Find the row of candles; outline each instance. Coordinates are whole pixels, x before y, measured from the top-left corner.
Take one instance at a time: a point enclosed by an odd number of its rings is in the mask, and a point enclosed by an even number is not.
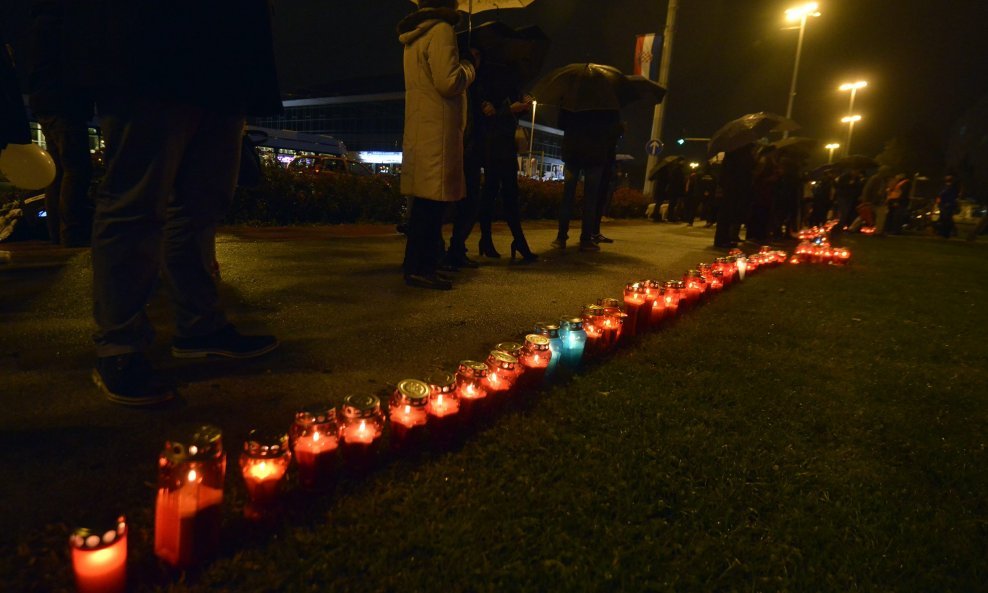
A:
[[[329,487],[340,472],[364,473],[376,465],[386,434],[390,452],[397,453],[419,450],[431,441],[446,442],[491,417],[500,405],[574,372],[587,360],[598,359],[638,336],[661,327],[668,320],[761,269],[786,262],[789,254],[764,247],[749,257],[737,249],[709,264],[701,263],[680,278],[666,281],[642,280],[625,285],[623,299],[604,298],[583,307],[582,316],[537,324],[522,342],[499,342],[483,361],[462,360],[455,373],[439,372],[424,380],[408,379],[399,382],[384,406],[378,396],[369,394],[348,395],[340,408],[314,406],[298,411],[288,432],[268,435],[252,430],[239,453],[238,464],[249,498],[243,513],[250,520],[268,520],[277,515],[284,485],[293,461],[299,487],[316,493]],[[213,555],[219,544],[227,458],[220,429],[205,425],[183,439],[166,442],[158,460],[158,486],[155,511],[154,553],[167,564],[180,569],[195,566]],[[80,528],[71,535],[70,544],[77,587],[80,593],[117,593],[125,590],[127,526],[124,516],[102,529]],[[807,233],[792,259],[805,256],[799,249],[822,247],[830,228],[819,228]]]

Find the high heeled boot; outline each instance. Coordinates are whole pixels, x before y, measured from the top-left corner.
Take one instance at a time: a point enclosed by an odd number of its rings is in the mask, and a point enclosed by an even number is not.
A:
[[[478,251],[480,255],[491,258],[499,258],[501,257],[495,248],[493,243],[492,236],[491,223],[487,222],[481,221],[480,225],[481,231],[481,235],[478,246]]]
[[[515,259],[516,253],[520,254],[522,262],[528,263],[536,261],[539,259],[538,255],[532,252],[529,247],[521,227],[520,222],[513,223],[509,222],[509,227],[511,231],[513,238],[510,248],[511,250],[511,260]]]

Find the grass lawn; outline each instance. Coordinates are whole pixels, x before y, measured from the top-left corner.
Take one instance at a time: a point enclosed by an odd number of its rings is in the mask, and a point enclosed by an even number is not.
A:
[[[765,271],[563,385],[541,393],[531,405],[508,413],[456,450],[393,463],[364,480],[343,482],[327,496],[290,495],[293,507],[272,531],[250,527],[240,516],[244,488],[229,464],[225,547],[219,558],[197,573],[174,575],[159,569],[152,554],[152,504],[142,499],[131,500],[131,578],[134,591],[713,591],[988,591],[988,350],[983,333],[988,326],[988,245],[924,238],[850,238],[854,259],[849,267],[789,266]],[[63,526],[50,526],[30,534],[17,552],[0,560],[4,591],[49,591],[69,588]]]

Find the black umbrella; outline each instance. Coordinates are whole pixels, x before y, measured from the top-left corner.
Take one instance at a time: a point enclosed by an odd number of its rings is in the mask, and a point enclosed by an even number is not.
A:
[[[552,104],[569,111],[617,110],[637,100],[649,99],[659,103],[664,96],[666,89],[643,77],[625,75],[619,70],[611,66],[591,63],[575,63],[557,69],[544,76],[536,85],[531,94],[541,103]]]
[[[655,181],[663,170],[676,163],[684,159],[679,156],[668,156],[663,159],[649,171],[648,178],[649,181]]]
[[[529,26],[517,30],[499,21],[491,21],[474,28],[470,39],[471,33],[465,31],[458,34],[458,42],[462,48],[469,45],[481,51],[481,68],[485,62],[506,67],[515,76],[518,86],[523,86],[533,80],[541,70],[550,46],[550,40],[538,26]]]
[[[772,142],[770,145],[781,151],[788,151],[800,154],[808,155],[818,146],[819,141],[813,138],[792,136]]]
[[[876,160],[870,157],[863,155],[849,155],[835,162],[834,166],[838,168],[847,169],[864,169],[875,168],[879,166]]]
[[[774,131],[792,131],[797,130],[801,127],[794,121],[779,115],[767,112],[758,112],[745,115],[729,122],[719,129],[714,135],[708,145],[708,153],[731,152],[758,141]]]

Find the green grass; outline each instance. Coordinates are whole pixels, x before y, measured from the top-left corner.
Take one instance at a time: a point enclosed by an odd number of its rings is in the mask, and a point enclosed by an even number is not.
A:
[[[135,590],[168,591],[912,591],[988,591],[988,380],[986,251],[983,245],[916,239],[863,239],[850,242],[856,258],[849,267],[790,266],[761,273],[669,326],[563,385],[542,393],[532,405],[507,414],[456,451],[393,463],[364,481],[342,483],[333,494],[315,498],[292,494],[293,508],[274,531],[264,532],[246,525],[238,516],[243,488],[230,478],[226,547],[220,557],[198,574],[172,575],[158,569],[151,554],[150,501],[132,500],[131,571]],[[0,566],[12,591],[50,590],[68,587],[62,527],[38,530]]]

